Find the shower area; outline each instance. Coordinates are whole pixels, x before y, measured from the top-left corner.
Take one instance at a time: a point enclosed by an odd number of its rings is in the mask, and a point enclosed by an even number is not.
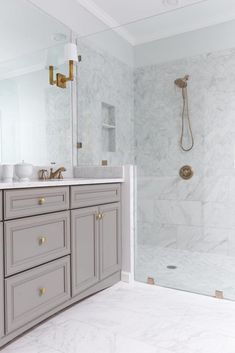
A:
[[[101,159],[107,159],[110,165],[131,164],[136,165],[135,222],[135,280],[147,283],[235,301],[235,41],[231,35],[235,28],[235,21],[165,38],[146,41],[146,33],[157,29],[171,21],[170,15],[166,14],[130,24],[83,38],[78,38],[78,43],[83,59],[78,77],[79,129],[84,146],[79,154],[78,163],[83,164],[89,163],[98,164]],[[138,44],[123,45],[123,37],[127,33],[138,39]],[[114,144],[107,151],[102,146],[104,136],[109,136]],[[104,116],[112,120],[111,130],[106,131],[108,123],[103,123]],[[87,136],[94,137],[86,143]],[[212,36],[217,38],[216,42],[211,41]],[[97,149],[87,148],[95,145]],[[95,75],[91,74],[95,67]]]
[[[135,274],[136,280],[158,285],[223,298],[235,300],[235,171],[234,167],[235,149],[235,87],[233,83],[235,54],[234,49],[207,54],[203,54],[148,66],[136,68],[134,74],[134,110],[135,122],[134,127],[136,141],[135,158],[137,169],[137,226]],[[183,79],[176,79],[182,75]]]

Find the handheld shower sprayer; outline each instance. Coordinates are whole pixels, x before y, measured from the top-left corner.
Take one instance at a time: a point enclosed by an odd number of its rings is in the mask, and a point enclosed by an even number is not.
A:
[[[182,112],[182,125],[181,129],[180,146],[183,151],[187,152],[191,150],[193,150],[192,149],[194,145],[194,138],[191,125],[189,110],[188,97],[187,87],[188,85],[189,75],[185,75],[183,78],[179,78],[174,81],[175,85],[182,90],[183,105]],[[185,147],[183,142],[185,133],[185,126],[186,120],[188,123],[188,128],[190,136],[191,142],[189,146],[190,147]]]
[[[182,89],[187,87],[187,82],[189,79],[189,75],[185,75],[183,78],[179,78],[174,81],[175,85],[180,88]]]

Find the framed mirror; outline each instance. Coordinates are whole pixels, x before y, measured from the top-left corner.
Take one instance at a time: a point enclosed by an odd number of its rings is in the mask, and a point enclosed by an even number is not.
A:
[[[68,166],[72,165],[72,122],[71,99],[72,90],[70,82],[65,90],[55,86],[49,85],[49,66],[53,64],[56,72],[62,72],[66,74],[69,66],[63,61],[64,45],[71,40],[71,32],[67,27],[43,12],[26,0],[9,0],[0,2],[0,44],[1,48],[0,55],[0,164],[8,163],[14,164],[23,160],[34,165],[48,165],[52,162]]]

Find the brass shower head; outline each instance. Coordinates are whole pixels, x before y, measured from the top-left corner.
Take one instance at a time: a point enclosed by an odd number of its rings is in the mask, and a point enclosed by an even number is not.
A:
[[[183,78],[179,78],[174,81],[175,85],[180,88],[182,89],[187,87],[187,82],[189,79],[189,75],[185,75]]]

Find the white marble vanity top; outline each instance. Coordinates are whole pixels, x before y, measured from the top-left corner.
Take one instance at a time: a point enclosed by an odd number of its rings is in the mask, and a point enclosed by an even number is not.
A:
[[[44,181],[36,180],[32,180],[28,182],[17,182],[17,181],[9,183],[0,182],[0,189],[4,190],[5,189],[9,189],[30,188],[41,187],[56,186],[62,186],[83,185],[99,184],[116,183],[120,183],[124,182],[124,178],[117,178],[107,179],[109,178],[96,179],[88,178],[90,179],[84,178],[72,178],[68,179],[64,178],[66,179],[56,180],[48,180]]]

